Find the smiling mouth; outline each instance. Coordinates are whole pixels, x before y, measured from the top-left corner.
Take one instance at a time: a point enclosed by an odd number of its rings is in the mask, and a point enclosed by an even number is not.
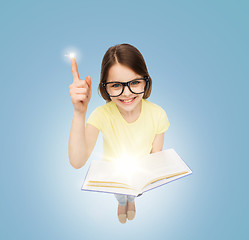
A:
[[[135,99],[136,97],[128,99],[118,99],[123,103],[127,103],[125,104],[132,103]]]

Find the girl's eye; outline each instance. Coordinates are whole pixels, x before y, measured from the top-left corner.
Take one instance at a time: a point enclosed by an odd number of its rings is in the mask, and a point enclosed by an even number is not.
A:
[[[130,84],[133,86],[139,85],[140,83],[140,81],[139,81],[135,80],[137,81],[132,81]]]
[[[110,87],[115,88],[120,88],[121,86],[122,85],[117,83],[115,84],[114,84]]]

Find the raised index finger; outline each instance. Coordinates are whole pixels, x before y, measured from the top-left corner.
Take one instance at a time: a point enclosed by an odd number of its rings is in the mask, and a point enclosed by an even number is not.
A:
[[[80,79],[79,75],[76,61],[75,57],[71,57],[72,70],[73,78],[74,83],[75,81],[79,81]]]

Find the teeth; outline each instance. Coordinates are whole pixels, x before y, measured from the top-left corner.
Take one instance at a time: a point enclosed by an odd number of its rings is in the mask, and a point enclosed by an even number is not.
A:
[[[122,101],[127,103],[133,101],[134,97],[133,99],[127,100],[122,100]]]

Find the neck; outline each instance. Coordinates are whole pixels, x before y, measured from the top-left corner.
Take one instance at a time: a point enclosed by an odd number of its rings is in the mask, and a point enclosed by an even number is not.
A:
[[[132,111],[126,111],[122,109],[121,109],[117,106],[118,109],[120,113],[126,121],[130,123],[136,121],[139,117],[141,112],[142,106],[142,99]]]

